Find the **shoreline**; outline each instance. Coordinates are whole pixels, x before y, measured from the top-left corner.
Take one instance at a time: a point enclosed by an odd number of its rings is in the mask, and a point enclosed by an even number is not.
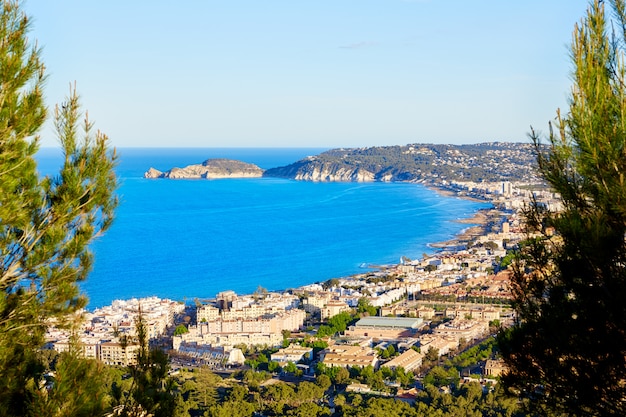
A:
[[[484,209],[480,209],[471,217],[463,219],[454,220],[453,222],[472,225],[461,230],[459,233],[452,238],[446,241],[429,243],[428,246],[433,248],[442,249],[453,248],[457,250],[462,246],[466,246],[471,241],[479,237],[487,234],[493,223],[496,219],[501,217],[501,215],[492,212],[496,210],[492,208],[486,208]]]
[[[469,201],[485,203],[489,203],[493,204],[493,202],[486,199],[482,199],[466,195],[462,195],[457,191],[455,191],[436,183],[417,182],[417,184],[420,184],[427,188],[444,197],[451,197],[464,199]]]
[[[492,200],[485,199],[481,199],[461,194],[450,189],[434,183],[425,184],[421,183],[427,188],[444,197],[451,197],[463,199],[475,202],[488,203],[491,207],[482,208],[477,210],[469,217],[453,220],[453,222],[470,225],[462,230],[449,240],[427,243],[428,247],[434,248],[440,250],[460,250],[461,246],[465,246],[472,240],[489,233],[494,223],[502,218],[502,213],[495,206]]]

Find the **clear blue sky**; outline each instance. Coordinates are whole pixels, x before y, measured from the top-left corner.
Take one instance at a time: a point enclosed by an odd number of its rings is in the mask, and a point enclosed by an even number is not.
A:
[[[42,47],[49,77],[46,90],[47,102],[52,106],[67,95],[70,83],[76,81],[83,103],[96,127],[108,134],[116,147],[353,147],[415,143],[471,143],[487,141],[526,141],[530,125],[545,132],[558,107],[566,109],[571,82],[568,49],[574,24],[582,18],[587,7],[587,0],[314,0],[131,1],[27,0],[23,8],[34,20],[31,34]],[[49,127],[43,133],[42,146],[58,145]]]

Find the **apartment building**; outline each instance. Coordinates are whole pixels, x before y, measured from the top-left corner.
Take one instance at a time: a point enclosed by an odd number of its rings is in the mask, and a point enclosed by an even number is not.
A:
[[[268,314],[264,309],[262,316],[251,318],[240,317],[228,320],[222,318],[206,321],[202,321],[197,324],[188,327],[189,332],[173,338],[173,345],[175,350],[184,343],[195,343],[199,345],[226,346],[233,346],[239,344],[244,344],[249,346],[258,345],[278,346],[282,343],[284,330],[297,331],[303,326],[306,315],[305,311],[298,309],[291,309]]]
[[[489,328],[488,322],[484,320],[468,320],[457,318],[449,322],[441,324],[434,329],[433,334],[446,338],[452,339],[459,341],[462,339],[469,341],[480,338],[488,332]]]
[[[303,306],[306,312],[313,314],[320,313],[321,311],[331,299],[332,295],[328,292],[321,292],[309,295],[308,297],[303,300]]]
[[[416,351],[412,349],[408,349],[397,357],[381,365],[381,367],[386,367],[392,369],[392,370],[398,367],[402,367],[406,371],[411,371],[418,368],[422,365],[423,354]]]
[[[271,354],[271,360],[280,363],[281,365],[290,362],[297,363],[301,361],[301,360],[310,361],[313,359],[313,348],[303,347],[299,345],[294,345],[292,344],[287,347],[279,349],[276,353]]]
[[[385,317],[366,317],[359,320],[355,325],[351,326],[345,331],[345,335],[351,337],[370,337],[376,340],[395,340],[405,338],[412,338],[417,337],[418,332],[423,324],[423,319],[419,318]]]
[[[116,365],[126,365],[135,362],[137,346],[133,345],[123,347],[118,341],[116,334],[120,333],[125,335],[134,336],[136,332],[136,322],[139,312],[141,312],[147,336],[149,340],[155,339],[163,335],[169,325],[173,324],[174,316],[184,311],[184,304],[170,300],[156,297],[147,297],[147,298],[124,300],[115,300],[111,305],[100,308],[91,313],[84,313],[79,340],[82,351],[83,357],[98,359],[107,364]],[[53,349],[59,352],[68,351],[70,335],[66,330],[50,326],[46,333],[46,340]]]
[[[444,337],[440,335],[435,335],[428,334],[422,335],[419,338],[420,347],[422,352],[426,353],[431,347],[437,351],[439,356],[445,355],[457,348],[458,348],[458,340]]]
[[[114,365],[125,366],[137,364],[137,358],[139,349],[139,345],[137,344],[124,345],[118,342],[105,342],[100,344],[100,360],[107,365]]]
[[[217,307],[210,305],[204,305],[197,308],[197,323],[203,322],[207,322],[217,320],[220,316],[220,311]]]
[[[100,340],[96,338],[86,338],[82,340],[80,345],[81,353],[85,358],[96,359],[100,359]],[[62,339],[52,343],[52,347],[55,351],[60,353],[70,351],[70,344],[69,339]]]
[[[327,366],[345,367],[348,368],[354,366],[362,368],[369,366],[377,368],[379,360],[374,350],[368,347],[349,345],[333,345],[325,349],[321,354],[321,361]]]

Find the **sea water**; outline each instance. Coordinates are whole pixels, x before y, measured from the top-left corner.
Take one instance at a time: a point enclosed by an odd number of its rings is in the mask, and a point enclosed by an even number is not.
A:
[[[487,204],[442,195],[415,183],[319,183],[270,178],[195,180],[143,179],[142,174],[151,167],[163,170],[201,162],[209,158],[226,157],[256,164],[265,169],[289,164],[306,156],[321,153],[323,149],[298,148],[292,149],[209,148],[205,149],[120,149],[117,173],[121,184],[119,190],[120,203],[113,226],[91,246],[96,259],[93,270],[81,288],[90,298],[89,309],[106,305],[117,299],[150,296],[183,300],[212,298],[220,291],[233,290],[239,293],[252,293],[259,285],[269,290],[286,289],[363,272],[365,266],[397,263],[402,255],[414,259],[433,251],[427,244],[450,239],[468,225],[454,221],[466,217]],[[41,175],[52,175],[58,168],[61,158],[58,150],[44,149],[37,154]]]

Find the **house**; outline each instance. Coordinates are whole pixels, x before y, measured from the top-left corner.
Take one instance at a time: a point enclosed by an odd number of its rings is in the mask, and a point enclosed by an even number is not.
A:
[[[364,384],[356,383],[350,383],[346,388],[346,392],[366,393],[371,391],[371,389],[368,385]]]
[[[397,400],[403,401],[408,403],[411,404],[415,403],[417,397],[418,391],[415,387],[413,387],[409,389],[398,389],[395,398]]]
[[[309,362],[313,359],[313,348],[305,347],[298,345],[289,345],[288,347],[280,349],[275,353],[271,353],[271,360],[279,363],[284,364],[290,362],[297,363],[303,360]]]
[[[322,321],[339,314],[343,312],[351,312],[352,308],[347,304],[343,301],[339,300],[331,300],[326,303],[326,305],[322,307],[320,312]]]
[[[486,361],[484,371],[484,376],[488,378],[494,378],[499,376],[507,370],[507,368],[503,360],[499,359],[490,359]]]

